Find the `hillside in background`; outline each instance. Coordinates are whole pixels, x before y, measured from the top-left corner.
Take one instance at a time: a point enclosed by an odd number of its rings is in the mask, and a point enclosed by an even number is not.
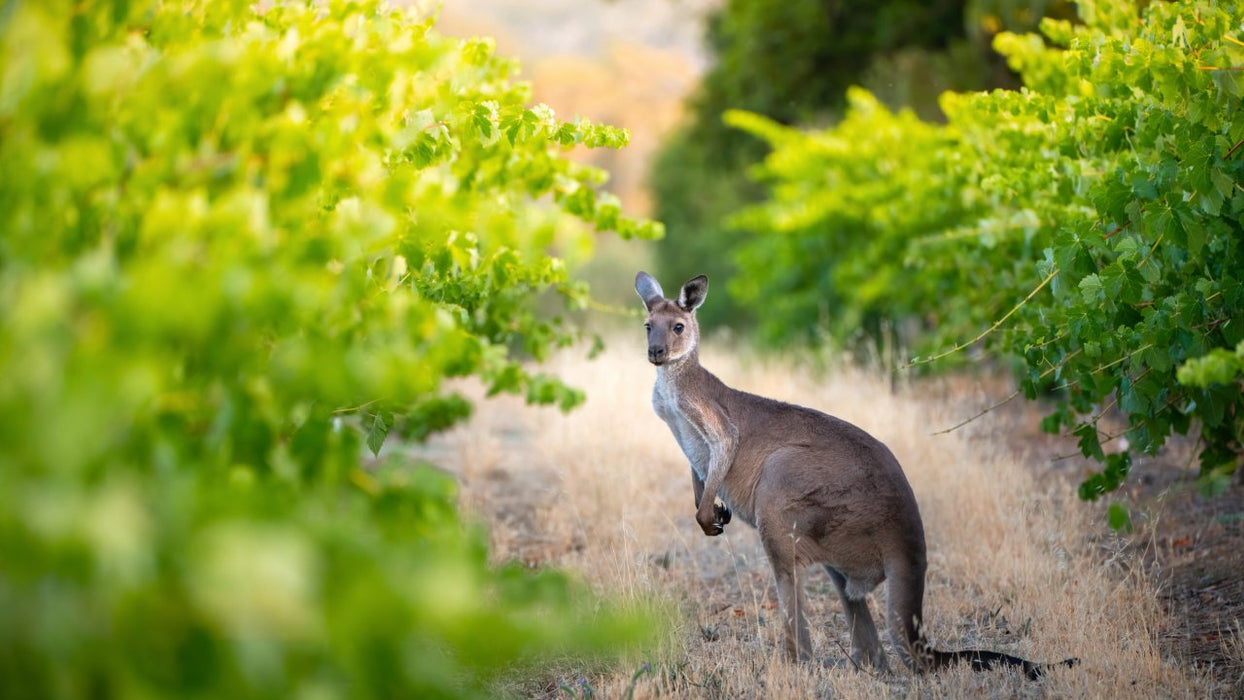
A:
[[[629,129],[632,143],[625,150],[579,154],[588,162],[608,169],[611,174],[609,189],[618,194],[627,210],[635,215],[649,214],[652,205],[645,184],[650,161],[665,135],[677,124],[682,112],[681,103],[705,69],[708,59],[702,46],[700,21],[706,10],[718,4],[717,0],[534,0],[446,0],[439,25],[445,32],[461,36],[493,36],[501,54],[521,60],[523,78],[533,83],[535,101],[547,103],[563,118],[581,117]]]

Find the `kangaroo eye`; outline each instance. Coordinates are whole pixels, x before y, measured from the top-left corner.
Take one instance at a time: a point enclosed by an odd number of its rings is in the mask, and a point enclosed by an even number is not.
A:
[[[649,332],[651,331],[651,323],[645,321],[644,326],[645,330]]]
[[[681,334],[684,329],[684,324],[680,323],[674,324],[674,330],[677,334]]]

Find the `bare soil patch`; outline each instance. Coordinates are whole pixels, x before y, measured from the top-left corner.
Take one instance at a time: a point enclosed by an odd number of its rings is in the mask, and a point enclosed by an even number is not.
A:
[[[1209,499],[1204,498],[1185,473],[1169,467],[1155,466],[1152,478],[1138,487],[1132,497],[1140,507],[1153,509],[1154,522],[1146,531],[1152,538],[1145,552],[1147,560],[1152,563],[1163,606],[1173,622],[1163,632],[1163,646],[1172,655],[1211,672],[1222,688],[1237,697],[1244,696],[1244,561],[1244,488],[1238,482],[1225,494]]]

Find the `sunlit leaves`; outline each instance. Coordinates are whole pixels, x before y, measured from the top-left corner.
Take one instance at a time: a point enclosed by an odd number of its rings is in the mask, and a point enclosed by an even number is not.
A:
[[[1217,348],[1203,356],[1192,359],[1179,368],[1177,376],[1181,384],[1205,388],[1215,385],[1226,385],[1240,381],[1244,374],[1244,340],[1233,351]]]
[[[1237,466],[1244,443],[1244,404],[1232,349],[1244,339],[1244,291],[1239,270],[1244,270],[1244,73],[1244,8],[1224,2],[1144,3],[1103,0],[1079,5],[1083,22],[1043,21],[1044,37],[1001,34],[996,45],[1025,80],[1023,91],[942,95],[947,125],[931,125],[890,113],[857,92],[843,121],[824,131],[802,132],[738,118],[734,123],[769,141],[774,150],[758,174],[771,184],[771,200],[740,215],[750,230],[762,232],[737,259],[744,278],[736,290],[742,299],[765,310],[759,315],[773,339],[822,333],[847,344],[864,337],[909,346],[913,355],[964,359],[965,338],[981,337],[980,351],[1023,357],[1022,388],[1029,398],[1051,393],[1057,403],[1044,428],[1072,432],[1085,455],[1106,463],[1080,490],[1093,499],[1121,485],[1130,464],[1103,449],[1103,443],[1123,437],[1132,451],[1154,453],[1171,432],[1200,431],[1204,475]],[[1118,436],[1101,433],[1101,416],[1117,407],[1127,426]]]
[[[48,2],[8,2],[0,12],[0,454],[0,677],[23,695],[466,695],[538,650],[600,650],[639,635],[633,624],[599,606],[561,575],[488,569],[483,536],[458,521],[449,477],[395,460],[365,471],[387,440],[421,440],[469,415],[470,403],[444,386],[444,378],[470,376],[534,402],[571,408],[583,394],[529,367],[581,333],[542,296],[576,309],[583,297],[556,251],[583,246],[596,231],[652,237],[660,226],[624,216],[615,199],[599,191],[606,174],[565,158],[568,146],[622,147],[628,135],[609,126],[559,120],[547,106],[533,105],[512,61],[496,56],[491,40],[442,37],[422,11],[375,2]]]

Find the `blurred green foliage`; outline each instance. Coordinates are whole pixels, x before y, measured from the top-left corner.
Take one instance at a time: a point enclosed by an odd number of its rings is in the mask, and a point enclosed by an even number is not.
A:
[[[1240,381],[1244,373],[1244,340],[1233,349],[1216,348],[1205,355],[1187,361],[1178,369],[1177,376],[1181,384],[1205,388],[1218,384],[1228,385]]]
[[[392,430],[417,440],[468,415],[470,404],[442,387],[444,377],[478,376],[492,389],[570,408],[581,393],[520,363],[576,340],[570,323],[535,312],[537,295],[554,293],[574,310],[587,299],[555,253],[599,231],[657,237],[659,225],[622,216],[616,199],[598,190],[605,174],[565,159],[569,146],[621,147],[628,135],[612,127],[560,121],[515,80],[516,64],[495,56],[489,39],[462,41],[438,35],[425,15],[372,2],[175,2],[42,0],[7,2],[0,11],[0,534],[0,694],[5,697],[350,695],[456,697],[484,692],[495,677],[550,653],[613,654],[647,637],[650,617],[598,601],[563,574],[489,568],[483,535],[458,520],[452,480],[429,467],[361,467],[365,444],[375,453]]]
[[[1216,483],[1238,465],[1244,442],[1244,394],[1234,362],[1244,331],[1244,235],[1244,74],[1244,7],[1211,2],[1153,3],[1101,0],[1080,3],[1081,23],[1046,18],[1041,36],[1002,33],[995,45],[1024,80],[1024,90],[943,94],[946,124],[927,123],[908,111],[891,112],[865,91],[853,91],[843,122],[825,130],[798,131],[753,114],[732,113],[730,122],[767,141],[773,150],[757,173],[769,188],[769,199],[737,216],[740,226],[755,233],[734,255],[740,271],[733,288],[744,303],[763,312],[763,337],[774,342],[809,336],[847,343],[897,327],[924,364],[970,349],[1020,361],[1020,392],[1031,398],[1052,391],[1058,400],[1042,427],[1075,435],[1084,453],[1105,465],[1081,485],[1081,496],[1093,499],[1123,483],[1131,464],[1128,448],[1153,454],[1173,432],[1199,431],[1202,477]],[[1127,418],[1126,431],[1103,435],[1098,422],[1115,407]],[[1106,456],[1102,443],[1125,436],[1123,451]]]
[[[730,228],[725,221],[740,208],[763,198],[763,192],[746,173],[763,159],[767,147],[762,141],[723,124],[722,115],[732,108],[755,112],[783,124],[823,124],[840,118],[849,86],[863,85],[891,107],[907,106],[926,119],[940,118],[937,96],[947,89],[967,90],[1019,84],[1001,57],[990,49],[990,39],[1002,29],[1028,30],[1044,15],[1070,15],[1070,3],[1059,0],[885,0],[868,4],[839,0],[729,0],[708,17],[707,44],[716,61],[690,100],[688,122],[671,136],[659,154],[651,177],[657,216],[671,232],[657,247],[658,277],[682,280],[703,272],[720,281],[735,278],[737,269],[730,251],[748,238],[747,226]],[[708,325],[739,325],[757,318],[753,306],[725,295],[702,310]]]

